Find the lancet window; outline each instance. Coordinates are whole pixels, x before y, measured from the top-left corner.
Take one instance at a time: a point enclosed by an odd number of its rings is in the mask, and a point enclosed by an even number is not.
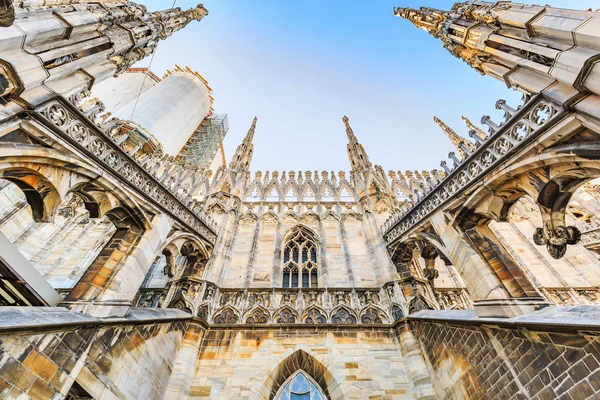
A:
[[[317,242],[314,234],[307,229],[302,227],[296,227],[292,231],[287,240],[284,247],[283,262],[283,288],[310,288],[318,287],[318,272],[317,249]]]
[[[327,398],[316,383],[306,374],[301,369],[289,378],[279,391],[275,399],[280,400],[326,400]]]

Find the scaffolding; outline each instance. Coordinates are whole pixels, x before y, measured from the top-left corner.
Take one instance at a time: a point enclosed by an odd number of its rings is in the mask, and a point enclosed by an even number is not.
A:
[[[213,115],[205,119],[202,123],[190,138],[180,153],[178,158],[184,159],[202,168],[209,169],[217,153],[221,148],[222,143],[229,129],[227,114],[221,115]]]

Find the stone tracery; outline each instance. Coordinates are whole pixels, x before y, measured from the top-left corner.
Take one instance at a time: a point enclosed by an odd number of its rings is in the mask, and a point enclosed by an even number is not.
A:
[[[598,177],[597,57],[585,58],[596,38],[585,26],[594,26],[594,13],[578,12],[583,25],[575,30],[542,25],[565,16],[551,8],[476,1],[458,4],[450,11],[398,8],[394,12],[442,40],[444,47],[482,74],[496,77],[523,93],[524,103],[514,108],[501,99],[495,106],[503,115],[500,123],[483,116],[480,128],[464,117],[470,140],[436,118],[455,148],[439,169],[387,172],[372,161],[344,116],[350,172],[272,171],[250,173],[257,118],[227,166],[224,162],[207,170],[167,151],[167,144],[137,122],[121,119],[93,92],[112,75],[135,79],[131,64],[155,51],[157,41],[206,14],[204,7],[149,13],[145,7],[116,0],[89,2],[67,1],[16,2],[15,43],[4,46],[0,85],[6,104],[0,141],[0,230],[13,231],[3,245],[14,257],[10,263],[0,259],[1,286],[20,285],[14,295],[24,294],[25,301],[11,302],[0,296],[3,305],[56,305],[64,294],[62,317],[69,321],[86,320],[85,330],[76,321],[66,346],[90,336],[104,348],[93,348],[102,365],[81,375],[119,364],[103,360],[123,351],[106,350],[114,340],[98,326],[119,330],[131,317],[132,331],[114,336],[117,346],[134,347],[156,333],[163,347],[173,343],[178,353],[166,356],[164,371],[147,360],[148,370],[168,379],[170,396],[184,398],[196,381],[183,368],[204,375],[203,362],[221,357],[220,346],[247,346],[241,353],[253,358],[282,338],[295,368],[273,372],[264,388],[255,388],[266,398],[274,398],[279,387],[292,398],[310,393],[315,398],[339,399],[343,393],[353,398],[348,382],[338,382],[302,348],[314,336],[313,348],[332,358],[327,346],[337,347],[339,336],[362,345],[395,332],[389,342],[377,341],[377,345],[396,355],[398,342],[411,361],[386,379],[420,393],[434,393],[427,368],[438,368],[437,362],[424,363],[426,355],[451,353],[463,344],[448,341],[440,352],[435,318],[445,318],[443,332],[461,331],[453,323],[468,325],[469,337],[489,360],[503,359],[518,373],[519,364],[495,354],[508,336],[530,345],[522,332],[502,331],[500,318],[526,318],[541,308],[552,316],[554,305],[585,307],[600,301],[598,191],[589,181]],[[72,287],[54,287],[31,278],[50,253],[65,253],[68,242],[97,246],[99,254],[85,254],[83,266],[70,267]],[[200,74],[178,67],[166,74],[160,88],[171,87],[177,76],[186,75],[203,88],[205,107],[212,113],[212,92]],[[355,378],[372,370],[370,353],[343,363]],[[61,35],[24,29],[24,19],[68,26]],[[595,334],[579,322],[576,340],[564,340],[570,346],[595,340]],[[108,371],[99,381],[113,394],[124,388]],[[0,24],[12,24],[11,2],[0,3]],[[224,394],[217,386],[195,387],[193,392],[217,396]],[[78,243],[66,240],[65,232],[83,225]],[[480,316],[497,323],[480,336]],[[2,346],[9,342],[6,361],[20,344],[2,336]],[[43,340],[21,340],[41,347],[55,339],[42,332]],[[485,383],[471,367],[468,382]],[[31,365],[25,352],[13,365]],[[35,349],[55,363],[54,352]],[[33,275],[24,279],[14,274],[28,269]],[[457,384],[450,389],[462,395],[468,391]],[[531,381],[500,388],[528,387]],[[76,379],[59,371],[62,382]],[[296,378],[308,384],[294,390]],[[579,60],[564,70],[567,58]],[[229,369],[231,358],[217,360]],[[129,391],[121,397],[147,396]],[[588,385],[593,376],[576,378]],[[403,375],[418,377],[410,385]],[[99,241],[94,235],[106,235],[108,242]],[[37,387],[51,378],[39,377]],[[552,326],[543,326],[556,339]],[[65,263],[58,257],[52,268]],[[392,214],[382,230],[377,228]]]

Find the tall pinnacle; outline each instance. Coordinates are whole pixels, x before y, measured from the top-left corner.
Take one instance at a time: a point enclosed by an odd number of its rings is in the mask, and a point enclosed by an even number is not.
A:
[[[356,141],[357,143],[357,140],[351,127],[349,123],[349,119],[348,117],[344,115],[343,119],[342,119],[345,125],[346,131],[349,141]]]
[[[249,167],[252,160],[253,150],[253,144],[252,142],[254,137],[256,126],[257,121],[257,117],[254,117],[250,128],[242,143],[237,147],[235,154],[234,154],[230,163],[229,168],[233,170],[248,170]]]
[[[394,10],[394,15],[410,21],[417,27],[428,32],[434,36],[438,37],[443,23],[446,21],[448,13],[437,9],[426,7],[422,7],[418,10],[410,8],[396,7]]]
[[[257,117],[255,116],[253,119],[252,123],[244,140],[245,143],[252,143],[254,137],[256,126],[257,121]]]
[[[105,34],[110,38],[111,42],[119,44],[119,48],[110,59],[117,67],[116,74],[119,74],[132,66],[135,62],[139,61],[154,52],[159,41],[164,40],[185,27],[192,21],[200,21],[208,14],[208,10],[201,4],[193,8],[183,11],[178,7],[157,12],[148,13],[145,7],[134,3],[128,3],[128,7],[132,7],[131,14],[125,17],[121,15],[113,15],[113,7],[107,7],[108,15],[102,17],[113,25],[117,22],[126,22],[129,29],[141,34],[132,35],[129,43],[123,41],[121,29],[106,29]],[[118,18],[126,19],[122,21]]]
[[[346,131],[348,138],[348,143],[347,148],[349,159],[351,163],[353,170],[361,170],[363,171],[371,169],[372,165],[366,152],[363,147],[358,141],[349,123],[349,119],[346,115],[342,119],[345,125]]]
[[[463,159],[464,159],[469,155],[465,153],[465,148],[469,153],[474,151],[475,147],[472,142],[471,142],[459,135],[442,121],[438,118],[434,116],[434,121],[439,125],[455,147]]]
[[[462,119],[470,130],[474,132],[477,137],[482,140],[486,140],[488,136],[482,129],[474,125],[469,119],[462,115]]]

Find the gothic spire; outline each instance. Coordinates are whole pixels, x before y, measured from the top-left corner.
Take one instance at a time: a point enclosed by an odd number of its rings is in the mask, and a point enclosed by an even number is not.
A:
[[[469,154],[475,150],[475,147],[472,142],[471,142],[459,135],[451,128],[438,118],[434,116],[434,121],[439,125],[455,147],[458,151],[462,158],[465,159]]]
[[[246,136],[241,144],[237,147],[236,151],[231,160],[229,168],[233,170],[248,170],[249,167],[252,160],[253,150],[253,140],[255,132],[257,120],[257,117],[254,117],[251,127],[250,127]]]
[[[422,7],[418,10],[410,8],[396,7],[394,10],[394,15],[410,21],[418,28],[428,32],[434,36],[439,37],[442,25],[446,21],[448,13],[437,9],[426,7]]]
[[[148,13],[145,7],[134,3],[128,3],[127,6],[133,10],[123,18],[123,12],[113,14],[113,7],[107,7],[107,14],[103,18],[109,26],[125,22],[130,29],[141,33],[131,36],[133,43],[123,43],[122,34],[119,30],[109,28],[105,31],[112,43],[118,43],[121,48],[110,59],[117,67],[116,75],[131,67],[135,62],[139,61],[154,52],[159,41],[164,40],[185,27],[192,21],[199,21],[209,14],[202,4],[184,11],[178,7],[156,12]],[[133,17],[133,21],[127,20]]]
[[[575,48],[564,50],[564,38],[575,36],[592,20],[597,19],[597,12],[589,11],[575,11],[580,18],[574,23],[569,10],[557,9],[547,6],[538,6],[508,1],[463,1],[457,3],[448,11],[425,7],[418,9],[399,7],[394,9],[394,15],[407,20],[439,39],[449,52],[466,63],[481,74],[491,76],[515,88],[527,88],[528,94],[539,93],[557,80],[582,92],[590,91],[596,94],[600,94],[598,87],[585,64],[596,59],[584,56],[577,66],[559,61],[575,55],[589,52],[590,57],[597,53],[592,43],[597,43],[600,37],[597,30]],[[542,33],[531,28],[546,18],[552,19],[552,30]],[[513,74],[517,67],[522,69],[522,75],[517,76]],[[535,79],[545,83],[538,85],[529,84]]]
[[[345,125],[346,131],[348,138],[348,143],[347,148],[349,159],[351,163],[353,170],[361,170],[363,171],[371,169],[372,165],[370,161],[366,152],[363,147],[358,141],[349,123],[349,120],[347,116],[343,116],[343,121]]]

